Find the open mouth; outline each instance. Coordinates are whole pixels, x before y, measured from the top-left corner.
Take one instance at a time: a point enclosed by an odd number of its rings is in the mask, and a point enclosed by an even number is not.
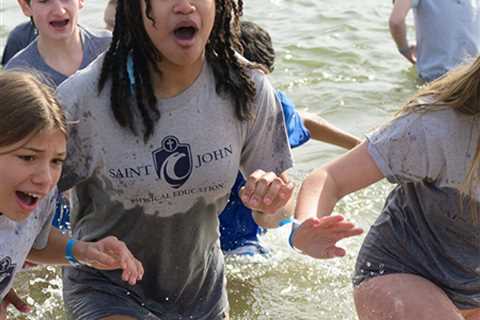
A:
[[[29,207],[35,206],[38,201],[40,197],[41,196],[32,193],[26,192],[16,191],[16,195],[20,202],[26,206]]]
[[[180,27],[174,30],[175,37],[180,40],[192,40],[197,32],[198,31],[197,28],[196,28],[192,26],[187,26],[185,27]]]
[[[69,22],[69,19],[63,19],[65,20],[61,20],[51,21],[50,24],[52,26],[55,28],[61,28],[67,26]]]

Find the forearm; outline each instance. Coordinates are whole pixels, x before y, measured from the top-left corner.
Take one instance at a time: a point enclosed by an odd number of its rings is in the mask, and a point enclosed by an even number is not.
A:
[[[65,258],[65,250],[69,237],[63,234],[58,230],[52,227],[47,244],[45,248],[40,250],[36,249],[31,249],[27,259],[32,262],[38,264],[70,265],[69,263]],[[84,243],[81,241],[76,241],[73,247],[73,253],[77,260],[82,260],[79,258],[80,254],[81,248]]]
[[[347,149],[351,149],[357,145],[362,141],[354,136],[332,125],[328,122],[320,117],[313,119],[308,116],[303,116],[304,122],[306,127],[309,131],[313,139],[338,146]]]
[[[398,49],[404,48],[408,48],[409,44],[408,43],[406,28],[406,25],[404,20],[390,20],[389,23],[389,27],[391,35]]]
[[[312,217],[319,217],[331,214],[337,202],[341,197],[338,193],[338,189],[335,180],[328,172],[327,170],[319,169],[312,173],[306,178],[301,187],[297,200],[295,211],[295,218],[302,221]]]
[[[383,175],[378,168],[368,152],[368,142],[364,141],[357,147],[310,174],[303,183],[298,196],[295,212],[295,217],[302,221],[310,217],[330,215],[338,201],[346,195],[366,187],[382,179]]]
[[[394,41],[399,49],[409,47],[407,38],[407,34],[405,21],[409,11],[411,7],[411,0],[395,0],[393,9],[389,18],[389,27],[391,35]]]

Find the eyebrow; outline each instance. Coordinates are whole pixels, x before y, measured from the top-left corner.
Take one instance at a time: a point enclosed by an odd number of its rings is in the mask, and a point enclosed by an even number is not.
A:
[[[25,147],[21,148],[23,149],[39,153],[43,153],[46,151],[44,150],[43,150],[31,147]],[[66,154],[66,152],[61,152],[56,154],[59,156],[65,156]]]

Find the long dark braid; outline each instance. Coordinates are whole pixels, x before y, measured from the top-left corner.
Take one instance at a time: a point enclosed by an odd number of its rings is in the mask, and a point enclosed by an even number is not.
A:
[[[136,135],[141,134],[136,126],[136,120],[139,115],[143,126],[141,130],[145,140],[152,136],[155,124],[160,117],[160,113],[156,106],[157,102],[154,91],[150,66],[153,71],[161,76],[161,72],[157,66],[157,62],[161,60],[161,54],[152,42],[144,27],[141,9],[140,0],[118,0],[112,42],[105,56],[98,85],[98,92],[102,91],[109,78],[112,82],[110,100],[112,111],[116,120],[120,126],[128,128]],[[237,116],[241,121],[251,118],[250,106],[254,100],[255,94],[255,86],[247,73],[248,66],[238,60],[235,51],[241,48],[237,29],[243,5],[242,0],[216,0],[216,10],[214,26],[206,48],[206,58],[213,70],[216,83],[216,90],[218,94],[225,94],[233,100]],[[135,84],[133,87],[128,79],[127,62],[129,55],[133,58]],[[145,0],[146,6],[146,16],[154,23],[151,13],[151,0]]]
[[[206,58],[212,67],[216,82],[216,89],[218,94],[226,93],[234,102],[237,117],[241,120],[248,120],[251,116],[250,106],[253,102],[256,91],[255,86],[247,73],[247,66],[238,60],[237,52],[242,52],[239,36],[239,18],[242,14],[243,6],[243,1],[225,0],[216,1],[216,13],[214,26],[206,50]]]

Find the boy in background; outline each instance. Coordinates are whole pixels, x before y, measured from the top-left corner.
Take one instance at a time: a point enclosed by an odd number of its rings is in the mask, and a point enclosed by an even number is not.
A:
[[[101,53],[107,49],[111,40],[110,32],[94,33],[78,25],[78,18],[79,12],[84,6],[85,0],[62,1],[58,0],[52,0],[47,2],[39,0],[18,0],[19,5],[26,16],[31,18],[32,22],[37,30],[38,35],[35,40],[9,60],[5,67],[7,69],[17,68],[26,69],[32,69],[41,74],[55,87],[78,70],[83,69]]]

